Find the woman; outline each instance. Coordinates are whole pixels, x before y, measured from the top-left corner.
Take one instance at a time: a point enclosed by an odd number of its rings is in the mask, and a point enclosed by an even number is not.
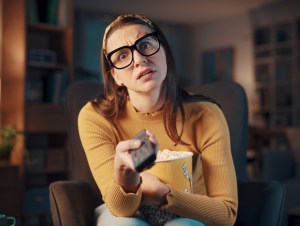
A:
[[[151,224],[168,225],[234,225],[237,213],[237,189],[235,172],[231,154],[229,134],[225,118],[217,105],[200,97],[191,96],[178,86],[172,54],[166,38],[158,27],[151,21],[143,16],[135,15],[124,15],[119,17],[108,26],[105,32],[103,40],[101,64],[105,91],[104,96],[86,104],[81,111],[79,117],[79,130],[82,143],[93,175],[100,190],[105,203],[98,208],[98,225],[147,225]],[[193,194],[180,191],[170,185],[164,183],[154,176],[146,172],[138,173],[134,168],[129,150],[140,147],[141,141],[131,138],[145,127],[152,143],[159,145],[160,149],[183,150],[193,152]],[[145,206],[153,206],[154,217],[159,215],[158,219],[143,218],[143,210]]]

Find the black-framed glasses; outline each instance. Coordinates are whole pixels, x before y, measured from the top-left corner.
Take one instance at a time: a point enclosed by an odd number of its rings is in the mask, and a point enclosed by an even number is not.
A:
[[[160,42],[157,36],[158,36],[157,32],[153,32],[142,37],[137,40],[136,40],[134,44],[130,46],[124,46],[116,49],[112,51],[106,55],[107,60],[111,63],[111,65],[117,69],[123,69],[129,66],[133,61],[134,60],[133,55],[133,50],[137,50],[141,55],[145,56],[149,56],[153,55],[159,51],[160,47]]]

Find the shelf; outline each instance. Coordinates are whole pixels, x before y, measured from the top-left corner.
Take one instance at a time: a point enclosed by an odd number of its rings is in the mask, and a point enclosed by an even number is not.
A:
[[[275,45],[276,49],[294,48],[295,47],[295,43],[294,45],[293,41],[290,40],[285,42],[276,43],[276,47]]]
[[[275,56],[274,59],[275,62],[284,61],[289,61],[294,58],[291,56]]]
[[[59,25],[55,25],[44,23],[37,23],[33,24],[30,24],[28,25],[28,29],[33,30],[40,30],[46,32],[56,32],[60,33],[61,32],[65,32],[68,28],[69,27]]]
[[[67,68],[67,65],[65,64],[49,63],[32,62],[28,62],[27,66],[31,68],[41,69],[58,70],[62,70]]]
[[[266,57],[264,58],[255,58],[255,65],[259,65],[266,64],[267,65],[273,63],[274,59],[270,57]]]
[[[275,80],[274,85],[275,83],[275,87],[282,88],[286,88],[290,89],[292,84],[294,84],[291,82],[295,82],[291,79],[287,79],[285,80]]]
[[[264,44],[266,45],[259,45],[257,46],[256,44],[255,49],[256,52],[270,51],[272,48],[273,47],[269,44]]]
[[[27,121],[26,131],[34,133],[34,132],[45,133],[65,133],[67,130],[65,114],[64,107],[63,105],[51,104],[42,103],[40,104],[28,104],[26,110],[26,123]]]

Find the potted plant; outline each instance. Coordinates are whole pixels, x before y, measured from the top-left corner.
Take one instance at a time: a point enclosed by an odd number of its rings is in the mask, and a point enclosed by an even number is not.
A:
[[[23,132],[20,131],[15,128],[17,127],[10,125],[5,125],[1,128],[0,129],[0,158],[4,159],[8,159],[12,150],[13,150],[15,142],[23,136]]]

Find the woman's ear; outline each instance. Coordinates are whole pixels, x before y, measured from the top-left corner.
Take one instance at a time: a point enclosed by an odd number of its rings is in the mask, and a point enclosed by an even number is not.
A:
[[[118,75],[113,72],[115,71],[111,70],[111,72],[110,72],[115,81],[118,86],[123,86],[123,84],[121,80],[119,80]]]

